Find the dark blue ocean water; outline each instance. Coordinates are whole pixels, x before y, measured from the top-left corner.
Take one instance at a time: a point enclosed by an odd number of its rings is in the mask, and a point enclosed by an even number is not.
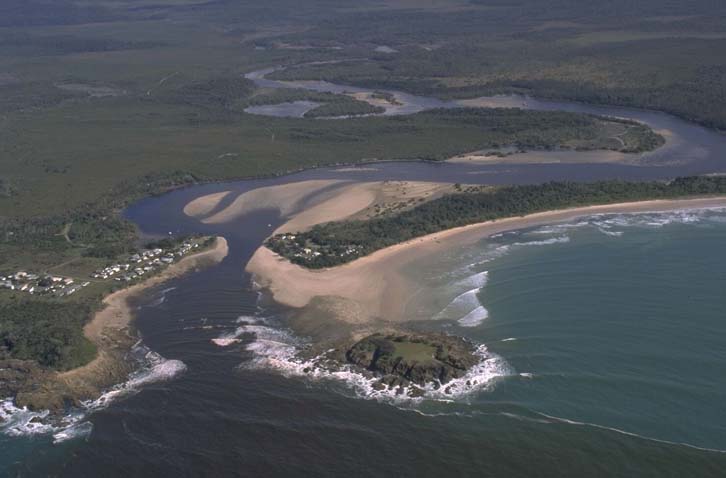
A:
[[[286,377],[274,370],[245,366],[255,360],[255,334],[244,335],[240,344],[222,349],[209,341],[237,329],[239,316],[274,316],[274,310],[259,311],[257,297],[242,275],[243,254],[233,252],[222,265],[175,281],[159,304],[159,291],[151,293],[139,311],[139,326],[147,345],[165,357],[183,361],[188,369],[173,379],[144,386],[141,391],[91,415],[91,433],[53,446],[50,437],[1,438],[0,459],[10,466],[10,476],[186,476],[436,476],[722,476],[726,466],[726,385],[721,379],[726,371],[726,293],[726,256],[721,252],[726,239],[726,213],[683,212],[671,214],[597,217],[568,225],[505,234],[417,267],[442,298],[452,300],[474,282],[478,305],[487,309],[475,326],[463,327],[451,317],[431,325],[481,342],[499,361],[501,377],[493,379],[484,389],[452,401],[426,401],[416,404],[365,399],[345,382]],[[262,213],[255,219],[265,226],[275,221],[275,215]],[[257,241],[240,231],[237,241]],[[285,325],[266,322],[268,330]]]
[[[522,99],[527,107],[629,117],[673,134],[676,141],[634,164],[568,164],[496,165],[389,163],[355,171],[313,170],[285,178],[200,186],[139,202],[126,212],[145,232],[157,234],[195,232],[224,235],[231,245],[230,255],[220,265],[170,282],[151,291],[139,302],[136,322],[145,347],[160,355],[124,397],[81,418],[70,439],[46,434],[19,437],[0,433],[0,476],[134,477],[139,476],[474,476],[479,477],[726,476],[725,348],[726,228],[722,215],[594,219],[581,227],[532,231],[499,237],[414,267],[429,282],[431,319],[420,326],[463,335],[485,346],[492,360],[482,376],[488,379],[482,389],[453,400],[430,400],[415,404],[361,398],[361,389],[339,381],[312,381],[255,365],[261,357],[283,358],[296,339],[286,333],[280,310],[260,308],[259,296],[242,270],[253,252],[280,222],[277,211],[260,211],[228,226],[204,226],[180,213],[184,204],[201,195],[230,189],[237,192],[295,180],[333,178],[365,180],[401,179],[493,184],[534,183],[550,180],[651,179],[726,171],[722,155],[726,141],[722,135],[660,113]],[[220,347],[211,340],[234,336],[242,326],[247,330],[233,346]],[[436,106],[430,99],[410,97],[413,110]]]

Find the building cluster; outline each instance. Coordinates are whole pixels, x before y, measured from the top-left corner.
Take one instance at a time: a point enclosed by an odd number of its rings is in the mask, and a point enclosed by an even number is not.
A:
[[[172,263],[200,246],[197,242],[186,241],[176,247],[168,249],[157,248],[147,250],[131,255],[126,261],[97,270],[91,274],[92,279],[102,280],[131,281],[150,272]],[[0,289],[8,289],[36,295],[51,295],[57,297],[70,296],[81,289],[90,285],[90,281],[77,282],[74,278],[44,274],[39,274],[19,271],[8,275],[0,275]]]
[[[284,245],[284,250],[288,251],[284,255],[303,259],[307,261],[311,261],[323,255],[330,256],[345,257],[351,255],[358,255],[361,251],[361,246],[353,245],[342,247],[338,246],[333,249],[329,247],[318,248],[318,246],[309,247],[309,245],[301,245],[296,239],[297,236],[292,234],[283,234],[274,238],[273,241]]]
[[[68,296],[89,285],[89,282],[76,283],[74,279],[69,277],[36,274],[23,271],[19,271],[12,274],[5,276],[0,275],[0,288],[25,292],[36,295],[52,295],[58,297]]]
[[[199,243],[186,241],[173,249],[164,249],[160,248],[150,249],[132,255],[124,262],[114,264],[98,270],[91,274],[91,278],[104,280],[112,278],[117,281],[124,281],[129,282],[171,263],[195,249],[199,247]]]

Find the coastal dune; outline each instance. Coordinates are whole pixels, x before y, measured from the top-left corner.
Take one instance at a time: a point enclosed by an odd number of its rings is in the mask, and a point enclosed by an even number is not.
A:
[[[259,247],[245,269],[252,274],[255,282],[270,292],[275,301],[296,308],[307,307],[315,298],[334,297],[351,304],[350,310],[356,310],[355,315],[340,314],[339,320],[358,323],[380,320],[399,322],[412,319],[407,314],[407,305],[419,292],[419,285],[402,273],[408,265],[462,246],[470,245],[491,235],[513,230],[567,221],[596,214],[656,212],[687,209],[726,207],[726,198],[705,198],[682,200],[662,200],[581,207],[537,213],[525,216],[485,222],[452,229],[418,238],[377,251],[370,255],[340,266],[321,270],[312,270],[293,264],[265,247]]]

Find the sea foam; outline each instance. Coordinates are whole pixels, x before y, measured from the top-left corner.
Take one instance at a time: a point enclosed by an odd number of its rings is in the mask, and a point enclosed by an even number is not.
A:
[[[412,387],[381,388],[378,384],[378,377],[347,364],[332,364],[326,357],[326,353],[312,358],[303,358],[300,353],[306,345],[288,331],[263,325],[247,326],[247,333],[253,333],[255,338],[244,348],[253,353],[252,359],[242,364],[244,368],[272,370],[286,377],[304,378],[315,381],[342,384],[359,398],[370,399],[393,403],[411,403],[423,400],[450,401],[491,387],[496,379],[515,374],[510,366],[499,356],[489,352],[485,345],[479,345],[474,352],[480,359],[479,363],[470,369],[465,376],[445,383],[430,383],[421,388],[422,395],[414,398],[410,394]]]
[[[85,420],[91,412],[107,407],[111,403],[140,391],[142,387],[153,383],[170,380],[186,370],[186,366],[182,361],[166,359],[137,342],[130,354],[139,364],[137,370],[131,373],[126,381],[111,388],[102,394],[99,398],[82,402],[80,407],[70,410],[66,415],[59,417],[51,417],[49,410],[35,411],[16,407],[11,398],[0,402],[0,432],[10,436],[27,436],[52,434],[54,443],[87,436],[92,431],[92,424]]]
[[[484,320],[488,318],[489,314],[486,308],[482,306],[479,306],[467,314],[463,317],[457,320],[458,324],[463,327],[474,327],[480,325]]]

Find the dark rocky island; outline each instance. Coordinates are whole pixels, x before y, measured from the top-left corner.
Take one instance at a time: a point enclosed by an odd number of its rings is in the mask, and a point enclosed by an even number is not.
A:
[[[440,334],[393,333],[389,334],[373,334],[345,347],[336,348],[328,357],[335,361],[357,367],[378,378],[375,386],[379,388],[398,388],[400,393],[407,393],[412,396],[421,395],[425,386],[430,385],[436,388],[444,386],[453,379],[460,378],[466,375],[467,371],[482,360],[475,353],[475,346],[462,338]]]

